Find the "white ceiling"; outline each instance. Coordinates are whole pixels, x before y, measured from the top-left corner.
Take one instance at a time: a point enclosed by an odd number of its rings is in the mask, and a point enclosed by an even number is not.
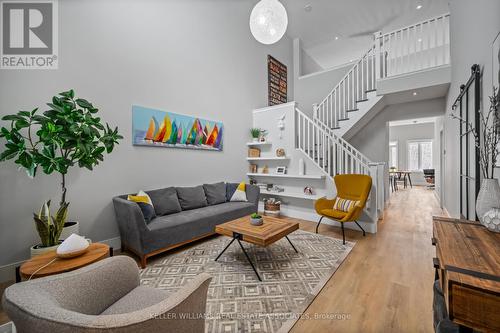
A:
[[[360,56],[370,47],[370,43],[373,39],[373,32],[378,31],[387,32],[402,27],[448,12],[448,0],[281,0],[288,12],[288,24],[287,35],[293,38],[301,38],[303,50],[308,54],[323,68],[329,68],[344,64]],[[423,7],[419,10],[415,9],[419,2]],[[309,12],[304,9],[308,5],[312,6]],[[336,35],[339,39],[335,40]]]
[[[405,120],[393,121],[389,122],[389,126],[393,127],[394,126],[403,126],[420,124],[429,123],[435,123],[436,121],[436,117],[430,117],[426,118],[418,118]]]

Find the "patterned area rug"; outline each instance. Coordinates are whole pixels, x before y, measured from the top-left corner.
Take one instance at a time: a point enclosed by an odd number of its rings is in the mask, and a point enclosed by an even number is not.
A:
[[[295,252],[285,238],[265,248],[242,242],[262,278],[260,283],[237,243],[233,243],[217,262],[213,261],[231,239],[222,235],[196,244],[192,247],[183,251],[158,257],[149,263],[146,269],[141,271],[141,284],[174,292],[199,273],[206,272],[214,276],[208,290],[206,332],[269,332],[288,331],[323,287],[353,248],[354,243],[350,242],[343,245],[341,240],[299,230],[288,236],[300,253]]]

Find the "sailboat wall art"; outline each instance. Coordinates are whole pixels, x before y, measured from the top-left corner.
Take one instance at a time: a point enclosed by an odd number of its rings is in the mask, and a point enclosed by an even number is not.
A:
[[[222,151],[223,147],[223,136],[224,128],[222,122],[215,121],[148,108],[134,105],[132,109],[133,145],[144,146],[166,147]]]

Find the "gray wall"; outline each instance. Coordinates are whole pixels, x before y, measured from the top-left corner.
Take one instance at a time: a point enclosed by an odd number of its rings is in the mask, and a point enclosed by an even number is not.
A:
[[[365,126],[355,135],[349,140],[352,145],[373,161],[388,161],[388,155],[389,135],[388,122],[390,121],[414,119],[415,118],[440,116],[444,113],[445,107],[445,98],[434,99],[390,105],[385,108],[378,114]]]
[[[295,100],[299,105],[300,109],[307,114],[312,116],[312,104],[321,102],[333,89],[344,76],[353,64],[348,64],[347,66],[331,70],[327,70],[304,76],[296,77],[294,80],[294,96]]]
[[[483,69],[483,77],[482,82],[483,96],[482,105],[484,109],[489,107],[488,95],[491,95],[492,88],[492,52],[491,45],[495,36],[500,30],[500,0],[450,0],[450,30],[451,46],[452,80],[446,104],[447,115],[444,120],[446,153],[444,178],[444,206],[452,216],[458,216],[459,212],[459,141],[458,122],[450,118],[451,108],[453,102],[459,93],[459,87],[469,79],[471,66],[476,63],[481,65]]]
[[[324,70],[324,68],[322,67],[311,57],[301,48],[300,52],[301,70],[301,75],[305,75],[315,73]]]
[[[0,76],[0,115],[44,105],[53,94],[73,87],[80,96],[87,98],[100,108],[103,119],[119,127],[124,139],[113,154],[105,157],[105,161],[93,171],[74,169],[69,172],[68,182],[70,207],[70,218],[81,221],[81,233],[95,240],[111,239],[119,235],[111,202],[113,195],[174,185],[194,185],[206,182],[244,180],[247,167],[245,142],[249,139],[248,130],[252,125],[251,109],[267,105],[267,54],[271,54],[289,67],[289,96],[292,101],[293,91],[292,42],[287,37],[272,47],[259,44],[250,34],[248,22],[254,0],[185,1],[181,0],[163,1],[158,0],[136,1],[91,0],[87,1],[66,0],[59,2],[60,68],[54,71],[1,71]],[[60,192],[58,175],[47,176],[40,173],[34,180],[30,179],[12,163],[8,162],[0,165],[0,266],[29,257],[29,247],[38,241],[31,215],[45,200],[51,198],[58,203]],[[137,147],[131,145],[131,104],[144,105],[189,115],[195,115],[223,121],[225,127],[223,152]]]
[[[434,123],[423,123],[419,124],[415,124],[394,126],[389,127],[389,142],[398,141],[398,168],[402,170],[408,170],[407,149],[407,142],[412,140],[429,139],[434,140]],[[433,150],[433,156],[437,153]]]

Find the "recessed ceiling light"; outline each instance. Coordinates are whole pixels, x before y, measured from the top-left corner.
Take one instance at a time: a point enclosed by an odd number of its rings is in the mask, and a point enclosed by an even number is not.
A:
[[[337,36],[335,36],[335,40],[338,40],[340,38]]]
[[[418,42],[422,42],[422,38],[418,38]]]
[[[312,10],[312,5],[308,4],[305,6],[304,5],[304,10],[307,12],[311,12]]]
[[[417,92],[413,92],[413,96],[417,96]]]
[[[424,7],[423,6],[423,5],[418,5],[417,4],[416,9],[419,10]]]

